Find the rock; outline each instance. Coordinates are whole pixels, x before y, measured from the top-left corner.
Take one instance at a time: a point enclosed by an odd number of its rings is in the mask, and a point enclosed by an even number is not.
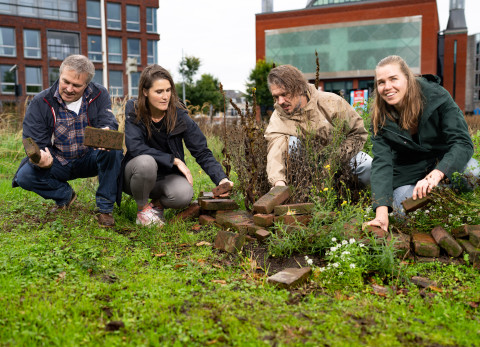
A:
[[[310,267],[303,268],[287,268],[283,270],[268,278],[267,282],[282,288],[290,289],[296,287],[300,285],[307,280],[312,271]]]

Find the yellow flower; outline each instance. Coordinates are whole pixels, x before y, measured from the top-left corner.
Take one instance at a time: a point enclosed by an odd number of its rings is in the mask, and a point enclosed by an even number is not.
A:
[[[343,201],[341,205],[342,206],[347,204],[347,201]]]
[[[202,172],[202,170],[199,170],[198,173],[201,174]]]
[[[329,188],[324,188],[323,191],[328,191]]]
[[[323,168],[330,169],[330,165],[325,165],[327,166],[323,166],[325,167]]]

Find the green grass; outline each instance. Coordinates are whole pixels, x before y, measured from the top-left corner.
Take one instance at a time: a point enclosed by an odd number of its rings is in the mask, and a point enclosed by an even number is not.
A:
[[[95,179],[74,180],[73,185],[79,196],[74,209],[51,216],[46,213],[52,203],[19,188],[11,189],[11,179],[22,157],[20,137],[2,134],[0,138],[0,276],[0,346],[76,346],[80,345],[189,346],[268,346],[272,345],[333,346],[475,346],[479,344],[480,328],[478,305],[480,301],[480,275],[471,266],[434,264],[400,264],[395,275],[387,276],[373,275],[366,277],[366,284],[359,291],[333,291],[320,286],[313,276],[309,283],[293,291],[274,288],[266,283],[266,277],[251,270],[253,260],[248,253],[233,255],[218,251],[210,246],[195,246],[200,241],[214,242],[216,228],[193,228],[194,222],[171,222],[162,230],[135,226],[135,202],[125,195],[122,206],[114,210],[117,226],[111,229],[99,229],[93,215]],[[210,190],[214,185],[189,156],[187,162],[194,176],[196,194],[202,190]],[[438,282],[437,287],[422,291],[407,280],[417,274]],[[375,294],[368,282],[370,278],[393,288],[385,295]],[[113,321],[121,321],[125,326],[119,330],[109,332],[105,325]],[[210,143],[214,153],[219,153],[220,143],[214,139]],[[347,218],[360,216],[346,209]],[[166,219],[171,219],[176,211],[168,211]],[[342,224],[338,220],[333,223],[339,231]]]

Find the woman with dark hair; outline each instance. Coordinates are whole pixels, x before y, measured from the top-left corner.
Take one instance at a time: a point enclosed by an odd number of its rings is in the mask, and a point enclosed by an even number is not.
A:
[[[400,56],[388,56],[379,62],[375,71],[375,100],[371,112],[373,133],[372,138],[374,160],[372,164],[371,181],[373,207],[377,218],[367,223],[388,230],[388,213],[394,211],[403,214],[402,201],[411,197],[415,199],[424,197],[445,178],[452,180],[453,173],[457,172],[478,177],[480,172],[478,163],[473,157],[473,145],[463,113],[446,90],[438,84],[439,79],[431,74],[416,78],[405,61]]]
[[[163,208],[172,208],[179,209],[189,205],[193,196],[193,179],[190,171],[184,161],[184,144],[202,168],[216,185],[228,182],[233,186],[207,146],[207,140],[197,125],[189,116],[184,106],[180,101],[176,92],[175,85],[169,72],[160,66],[154,64],[146,67],[141,74],[138,88],[139,95],[137,100],[132,99],[127,102],[125,110],[126,119],[125,132],[125,139],[127,150],[125,157],[124,183],[123,188],[126,193],[133,196],[137,204],[137,224],[146,225],[152,224],[162,226],[164,223]]]

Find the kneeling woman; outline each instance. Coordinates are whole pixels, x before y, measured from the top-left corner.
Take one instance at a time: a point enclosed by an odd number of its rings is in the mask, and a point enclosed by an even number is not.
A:
[[[125,109],[126,122],[125,127],[125,139],[127,150],[125,157],[124,183],[123,190],[128,194],[133,196],[137,204],[137,224],[146,225],[155,224],[164,225],[163,208],[170,208],[179,209],[189,205],[193,196],[193,179],[190,171],[184,161],[184,144],[202,168],[217,185],[229,181],[221,166],[215,159],[212,153],[207,146],[207,140],[197,125],[189,116],[184,106],[179,100],[171,75],[162,67],[154,64],[145,68],[140,76],[138,100],[128,100]]]
[[[373,133],[372,138],[374,160],[372,164],[371,181],[373,207],[376,212],[376,218],[368,223],[388,230],[388,213],[393,210],[403,213],[401,202],[410,197],[415,199],[424,197],[446,177],[452,180],[452,175],[456,172],[479,176],[478,162],[473,157],[473,145],[463,113],[446,90],[440,86],[435,76],[415,77],[403,59],[398,56],[388,56],[379,62],[375,71],[375,100],[371,112]]]

